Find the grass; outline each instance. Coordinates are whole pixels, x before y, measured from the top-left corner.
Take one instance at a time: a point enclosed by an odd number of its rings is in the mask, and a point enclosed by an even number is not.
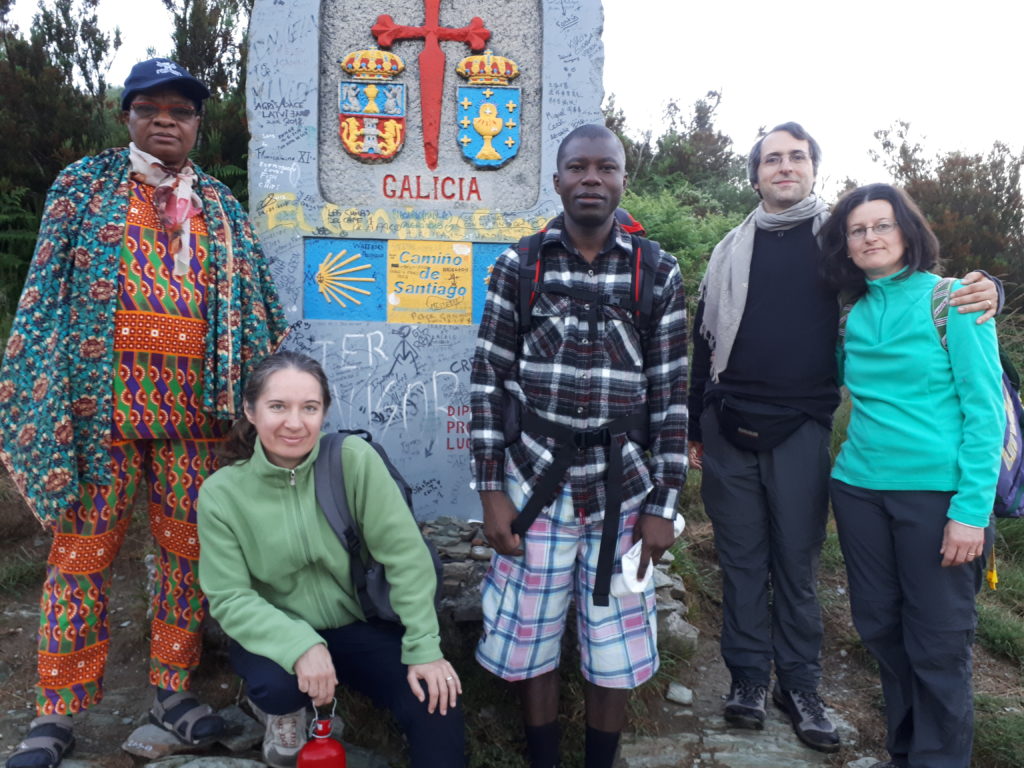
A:
[[[7,595],[31,586],[37,586],[42,583],[45,573],[46,563],[41,561],[38,556],[26,550],[23,546],[21,551],[6,554],[3,562],[0,566],[0,593]]]
[[[972,763],[977,768],[1020,768],[1024,763],[1024,758],[1021,754],[1021,744],[1024,744],[1024,714],[1021,710],[1019,701],[1013,702],[986,696],[976,696],[975,701],[975,737]]]

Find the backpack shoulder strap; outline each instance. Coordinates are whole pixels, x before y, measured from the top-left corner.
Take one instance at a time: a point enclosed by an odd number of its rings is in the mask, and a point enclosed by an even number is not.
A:
[[[521,238],[517,245],[519,259],[518,278],[518,301],[519,331],[521,336],[529,330],[531,323],[531,311],[536,295],[535,287],[540,280],[540,253],[544,232],[538,232],[531,235]]]
[[[944,349],[948,349],[947,334],[948,317],[950,306],[949,301],[951,289],[955,279],[947,277],[939,280],[935,285],[933,289],[931,302],[933,322],[937,331],[941,345]]]
[[[314,479],[316,496],[327,520],[350,556],[352,562],[360,561],[359,551],[362,543],[361,534],[353,518],[347,502],[341,456],[342,443],[352,432],[340,432],[323,435],[320,444],[320,451],[314,464]]]
[[[355,434],[369,441],[369,434],[361,430],[342,430],[336,433],[328,434],[321,438],[320,452],[314,464],[314,479],[317,499],[330,525],[349,555],[349,571],[351,582],[362,611],[367,619],[377,617],[379,613],[369,593],[368,578],[368,565],[363,561],[361,532],[356,524],[349,508],[345,491],[342,446],[345,439]]]
[[[632,282],[632,291],[638,328],[645,335],[650,329],[654,298],[654,291],[661,248],[658,242],[633,234],[631,238],[635,261]]]
[[[846,330],[846,326],[849,315],[858,298],[849,293],[840,293],[838,297],[839,308],[838,329],[838,342],[840,347],[844,347],[845,343]]]

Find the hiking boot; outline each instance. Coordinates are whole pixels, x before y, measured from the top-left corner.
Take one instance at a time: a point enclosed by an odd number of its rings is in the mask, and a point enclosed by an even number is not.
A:
[[[282,715],[274,715],[263,712],[250,699],[249,704],[257,718],[266,728],[263,741],[262,752],[265,763],[272,768],[294,768],[298,754],[307,740],[307,714],[305,709]]]
[[[836,727],[826,714],[824,700],[814,691],[785,691],[777,684],[773,689],[772,697],[775,704],[789,716],[795,733],[804,744],[816,750],[824,752],[837,752],[840,747],[840,740]]]
[[[737,680],[732,683],[729,695],[724,708],[724,718],[729,724],[739,727],[758,730],[763,729],[766,716],[767,687],[747,680]]]

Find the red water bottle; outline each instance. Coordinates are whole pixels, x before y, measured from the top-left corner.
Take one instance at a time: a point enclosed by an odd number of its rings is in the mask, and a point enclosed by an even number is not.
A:
[[[332,721],[336,704],[336,699],[331,714],[323,715],[315,709],[315,717],[310,732],[310,739],[302,748],[298,754],[296,768],[346,768],[346,758],[345,751],[341,743],[331,738],[332,726]]]

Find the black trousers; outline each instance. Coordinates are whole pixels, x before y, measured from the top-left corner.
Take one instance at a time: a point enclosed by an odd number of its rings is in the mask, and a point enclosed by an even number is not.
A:
[[[817,691],[821,676],[820,655],[823,630],[816,590],[817,569],[828,516],[829,430],[809,419],[774,449],[757,452],[738,449],[722,436],[714,408],[705,408],[700,421],[705,441],[701,492],[707,514],[712,521],[723,582],[723,625],[721,637],[721,653],[734,681],[744,679],[767,686],[771,680],[772,662],[780,685],[787,690]]]
[[[830,491],[848,576],[853,622],[864,643],[879,664],[887,725],[887,748],[894,762],[908,768],[968,768],[971,762],[973,732],[972,645],[976,623],[975,599],[983,580],[985,557],[956,567],[941,567],[940,550],[952,493],[936,491],[877,491],[851,486],[833,478]],[[986,532],[985,554],[990,553],[994,533],[991,527]]]
[[[461,703],[442,716],[437,709],[433,714],[427,713],[427,702],[421,703],[413,695],[406,680],[407,666],[401,663],[402,627],[379,623],[355,622],[344,627],[317,631],[326,642],[340,683],[368,696],[375,705],[390,710],[408,740],[410,761],[413,768],[461,768],[465,765],[464,748],[464,721]],[[263,712],[280,715],[296,711],[310,705],[309,696],[299,690],[297,678],[272,660],[249,652],[233,641],[230,650],[230,659],[236,673],[246,681],[250,698]]]

